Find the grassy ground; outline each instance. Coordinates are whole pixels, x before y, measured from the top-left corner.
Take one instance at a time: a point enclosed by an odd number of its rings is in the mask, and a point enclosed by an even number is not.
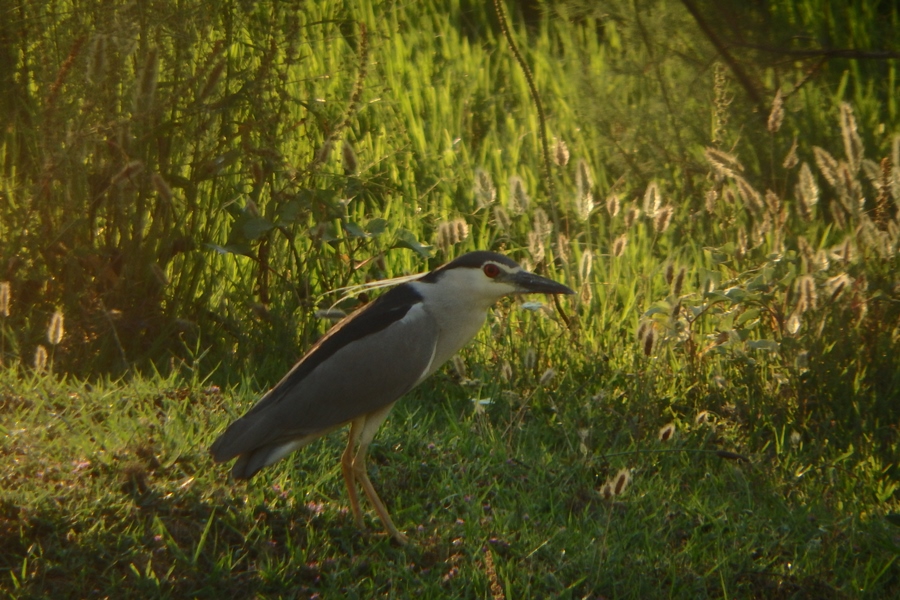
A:
[[[488,4],[467,2],[233,3],[74,4],[61,0],[22,6],[0,19],[0,109],[9,117],[0,142],[0,552],[0,592],[13,597],[264,597],[879,598],[900,596],[900,278],[900,137],[895,58],[863,59],[832,48],[894,48],[897,10],[863,3],[836,14],[828,1],[808,0],[788,8],[706,7],[700,15],[716,26],[704,33],[681,1],[556,4],[542,16],[510,5],[509,25],[543,103],[545,133],[526,77]],[[579,291],[561,304],[570,323],[545,306],[503,302],[456,366],[446,368],[399,404],[371,450],[370,473],[411,546],[401,548],[383,535],[372,513],[363,532],[353,524],[337,462],[344,440],[337,432],[247,483],[233,484],[206,453],[213,438],[256,399],[328,325],[315,314],[340,299],[330,289],[423,270],[474,248],[499,250]],[[608,491],[624,472],[632,481],[617,495]]]
[[[224,390],[198,384],[182,388],[163,380],[88,386],[37,379],[26,382],[3,380],[4,433],[0,471],[4,482],[0,514],[4,593],[16,598],[115,597],[387,597],[790,598],[890,597],[900,589],[896,560],[900,549],[900,527],[884,501],[894,485],[863,447],[840,452],[825,441],[805,439],[785,430],[768,432],[766,444],[753,443],[733,415],[710,415],[678,425],[673,438],[662,443],[644,400],[598,399],[566,378],[539,389],[522,405],[502,393],[483,411],[473,409],[472,392],[451,371],[443,373],[398,405],[371,452],[370,472],[401,529],[408,532],[413,543],[403,548],[384,535],[371,510],[363,532],[353,524],[337,462],[345,438],[337,433],[247,483],[230,484],[225,467],[213,465],[205,450],[236,408],[254,400],[247,389]],[[632,480],[618,497],[604,498],[600,488],[622,468],[628,468]],[[593,411],[589,430],[578,425],[583,410]],[[502,384],[507,392],[523,386]]]

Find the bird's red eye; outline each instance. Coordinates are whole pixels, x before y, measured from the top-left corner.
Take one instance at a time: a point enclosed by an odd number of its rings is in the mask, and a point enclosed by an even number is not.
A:
[[[497,265],[492,263],[484,264],[483,270],[484,274],[489,278],[493,278],[497,277],[500,273],[500,269]]]

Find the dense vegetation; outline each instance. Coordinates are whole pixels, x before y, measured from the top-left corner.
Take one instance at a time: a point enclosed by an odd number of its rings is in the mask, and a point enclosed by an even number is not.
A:
[[[335,2],[109,3],[56,1],[4,7],[0,28],[0,432],[0,590],[12,597],[471,597],[889,597],[900,595],[900,438],[900,109],[897,90],[898,10],[892,3],[813,0],[780,6],[695,0],[508,5],[505,32],[491,4],[460,2]],[[368,296],[340,288],[423,271],[471,249],[496,249],[580,292],[557,308],[534,297],[498,305],[482,335],[454,363],[399,404],[372,451],[372,475],[412,547],[354,527],[336,462],[344,438],[333,435],[246,484],[233,485],[205,452],[217,432],[258,397],[328,326],[332,307],[349,312]]]

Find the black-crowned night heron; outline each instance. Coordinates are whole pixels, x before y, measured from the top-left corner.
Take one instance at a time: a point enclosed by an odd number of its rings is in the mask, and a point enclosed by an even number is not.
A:
[[[366,473],[366,450],[396,401],[434,372],[475,336],[484,322],[489,308],[503,296],[522,293],[573,294],[570,288],[522,269],[516,262],[498,253],[481,251],[465,254],[420,278],[395,287],[330,330],[255,406],[228,427],[210,448],[216,463],[238,458],[231,472],[235,479],[244,479],[331,431],[350,423],[349,441],[340,461],[356,523],[362,528],[363,524],[356,486],[358,480],[389,533],[402,544],[407,539],[395,526]]]

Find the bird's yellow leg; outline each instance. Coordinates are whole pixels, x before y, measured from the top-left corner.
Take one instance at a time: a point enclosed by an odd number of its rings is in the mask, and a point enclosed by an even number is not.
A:
[[[358,494],[355,482],[355,474],[353,466],[356,443],[363,431],[366,420],[366,416],[364,415],[352,421],[350,430],[348,443],[341,459],[341,467],[347,489],[352,511],[358,527],[363,529],[364,525],[361,510],[359,505]]]
[[[386,507],[378,495],[367,474],[366,461],[367,450],[381,425],[386,418],[393,405],[390,405],[368,415],[358,435],[359,447],[352,461],[353,476],[358,480],[386,529],[399,543],[405,544],[409,541],[406,536],[398,530],[394,524]]]

